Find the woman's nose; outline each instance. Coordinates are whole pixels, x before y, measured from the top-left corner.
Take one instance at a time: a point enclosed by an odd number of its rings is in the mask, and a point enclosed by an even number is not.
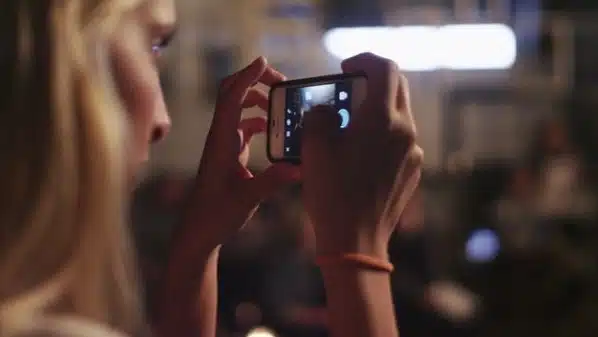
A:
[[[164,139],[170,130],[171,126],[169,121],[168,123],[162,123],[158,125],[155,126],[152,132],[151,139],[151,143],[156,143]]]
[[[169,132],[171,128],[171,121],[168,110],[166,104],[162,95],[160,95],[157,104],[155,111],[155,122],[153,130],[150,138],[152,143],[158,142],[165,138]]]

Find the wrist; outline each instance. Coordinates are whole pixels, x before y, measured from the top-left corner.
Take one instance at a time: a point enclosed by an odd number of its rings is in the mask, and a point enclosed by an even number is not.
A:
[[[321,268],[325,267],[342,268],[350,267],[360,269],[390,273],[394,270],[394,266],[389,262],[385,260],[361,254],[343,254],[338,256],[318,256],[316,259],[316,264]]]
[[[358,254],[385,261],[389,261],[388,250],[388,240],[381,238],[371,238],[371,236],[365,235],[356,235],[351,238],[347,239],[340,238],[339,236],[328,238],[320,236],[316,238],[316,250],[317,256],[340,256],[348,254]]]
[[[389,274],[370,270],[345,267],[327,267],[322,269],[322,274],[325,286],[332,332],[332,336],[375,336],[394,337],[398,336],[396,327]]]
[[[174,250],[167,269],[163,279],[159,300],[153,314],[157,329],[161,332],[168,332],[164,335],[189,335],[189,331],[199,331],[199,326],[197,320],[201,296],[206,296],[203,292],[206,282],[212,282],[211,279],[216,277],[220,245],[210,251],[203,252],[199,255],[188,256],[185,250]],[[190,335],[199,335],[197,332]]]
[[[187,245],[181,245],[172,249],[165,275],[165,287],[172,286],[176,287],[180,284],[197,284],[206,270],[212,264],[217,264],[221,245],[213,247],[195,247]]]

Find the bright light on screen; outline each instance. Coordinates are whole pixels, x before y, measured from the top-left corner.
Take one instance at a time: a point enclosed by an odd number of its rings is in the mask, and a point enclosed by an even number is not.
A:
[[[516,36],[510,27],[500,24],[460,24],[459,25],[431,26],[371,27],[336,28],[329,31],[324,35],[323,42],[327,50],[338,58],[345,59],[363,52],[370,52],[394,60],[405,71],[430,71],[440,69],[469,70],[498,69],[507,69],[513,66],[516,59],[517,49]]]

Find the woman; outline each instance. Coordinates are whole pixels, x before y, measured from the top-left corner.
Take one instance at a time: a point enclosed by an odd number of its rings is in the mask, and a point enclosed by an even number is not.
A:
[[[156,62],[174,27],[174,0],[11,0],[3,2],[0,20],[0,82],[0,109],[4,118],[0,134],[1,180],[0,221],[0,336],[76,336],[145,335],[150,326],[158,336],[213,336],[215,332],[216,291],[216,269],[219,246],[247,222],[262,199],[298,179],[299,168],[276,164],[254,178],[246,168],[249,139],[267,126],[263,117],[240,121],[242,108],[256,105],[265,108],[267,96],[252,86],[259,81],[268,85],[285,78],[260,59],[223,81],[196,182],[174,239],[162,296],[149,325],[141,315],[127,228],[123,223],[128,191],[133,185],[135,173],[147,159],[149,144],[163,138],[170,124],[157,78]],[[369,95],[348,129],[340,133],[336,113],[325,109],[308,115],[301,172],[306,208],[314,224],[321,267],[328,292],[331,330],[334,336],[397,336],[389,287],[386,247],[389,235],[420,177],[421,150],[414,144],[414,129],[405,81],[392,62],[365,53],[343,63],[344,72],[365,71],[369,77]],[[360,262],[352,254],[365,258]]]

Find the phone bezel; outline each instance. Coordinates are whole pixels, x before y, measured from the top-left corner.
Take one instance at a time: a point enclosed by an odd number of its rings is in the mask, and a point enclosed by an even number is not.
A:
[[[352,79],[362,78],[367,82],[367,77],[365,73],[343,73],[316,77],[297,79],[286,81],[276,83],[270,87],[268,113],[268,121],[266,145],[267,156],[270,162],[274,163],[279,162],[284,162],[296,164],[300,164],[300,158],[291,158],[282,156],[277,158],[272,153],[273,147],[272,143],[276,138],[273,132],[275,132],[274,128],[278,128],[280,131],[283,121],[279,121],[280,117],[273,116],[273,105],[276,98],[274,94],[277,89],[282,88],[309,86],[321,84],[327,84]],[[362,101],[365,97],[366,86],[364,82],[363,89],[362,87],[363,93],[353,94],[355,96],[362,96]],[[359,103],[356,99],[352,104],[353,105],[352,109],[355,109]],[[281,147],[281,153],[283,152]]]

